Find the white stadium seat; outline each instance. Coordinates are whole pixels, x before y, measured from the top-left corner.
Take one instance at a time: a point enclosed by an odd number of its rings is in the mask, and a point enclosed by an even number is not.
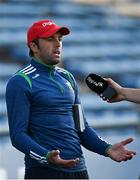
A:
[[[7,173],[5,169],[4,168],[0,168],[0,179],[4,179],[2,180],[7,179]]]
[[[18,170],[17,175],[18,179],[23,179],[24,178],[24,174],[25,168],[23,167],[19,167]]]

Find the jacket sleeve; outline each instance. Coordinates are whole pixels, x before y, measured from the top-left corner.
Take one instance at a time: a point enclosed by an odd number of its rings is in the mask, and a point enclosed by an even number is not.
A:
[[[28,134],[29,122],[30,116],[30,112],[31,88],[28,83],[23,77],[16,75],[10,79],[7,85],[6,92],[6,101],[8,117],[9,128],[10,136],[12,143],[13,146],[25,154],[37,160],[42,163],[46,163],[46,157],[45,157],[48,151],[48,150],[44,148],[34,141]]]
[[[82,146],[91,151],[102,155],[107,156],[107,152],[108,148],[112,145],[109,143],[108,143],[100,137],[99,137],[94,129],[88,125],[88,121],[87,123],[84,113],[84,110],[83,113],[85,126],[85,130],[83,132],[79,133],[78,133],[80,138],[80,142]],[[75,96],[75,104],[81,104],[81,103],[78,91],[78,87],[76,82],[73,77],[74,83]]]

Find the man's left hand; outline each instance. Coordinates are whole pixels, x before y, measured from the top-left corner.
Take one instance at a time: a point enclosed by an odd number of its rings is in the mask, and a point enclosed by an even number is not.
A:
[[[109,157],[113,160],[118,162],[125,161],[132,159],[135,154],[136,156],[136,152],[127,150],[124,146],[132,142],[133,140],[133,138],[129,138],[127,139],[115,144],[109,148],[108,152],[107,153]]]

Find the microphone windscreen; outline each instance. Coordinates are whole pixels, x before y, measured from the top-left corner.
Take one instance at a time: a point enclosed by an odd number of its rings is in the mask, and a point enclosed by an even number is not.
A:
[[[114,97],[117,93],[115,89],[110,86],[106,80],[105,80],[100,76],[96,74],[89,74],[86,78],[86,83],[89,88],[93,91],[99,95],[101,94],[108,99],[110,99]]]
[[[104,93],[102,92],[108,87],[108,83],[100,76],[95,74],[89,74],[86,78],[86,83],[87,85],[90,89],[98,94]]]

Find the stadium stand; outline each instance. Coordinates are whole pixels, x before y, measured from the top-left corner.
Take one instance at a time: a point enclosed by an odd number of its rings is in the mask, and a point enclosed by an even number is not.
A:
[[[86,1],[87,5],[73,2],[71,1],[65,1],[59,0],[54,3],[49,1],[38,1],[34,0],[26,1],[10,0],[1,2],[0,7],[0,16],[1,14],[0,23],[0,46],[10,50],[8,50],[10,55],[10,63],[12,63],[12,59],[16,60],[18,64],[27,62],[28,55],[26,47],[26,30],[29,24],[38,19],[42,19],[48,17],[53,19],[59,23],[68,25],[72,31],[72,35],[65,40],[64,55],[64,66],[74,73],[76,77],[84,78],[90,72],[98,73],[102,75],[111,75],[115,76],[117,80],[121,81],[122,74],[128,73],[133,75],[136,74],[136,79],[138,79],[138,73],[140,64],[139,61],[140,54],[139,47],[140,39],[139,28],[140,20],[131,16],[123,16],[116,12],[112,13],[114,9],[112,1],[90,1]],[[2,60],[0,77],[6,76],[10,76],[12,68],[11,64],[6,64],[6,72],[4,69],[3,64],[5,60]],[[104,2],[110,4],[109,8],[104,6]],[[93,6],[89,5],[91,2],[97,4]],[[1,90],[3,85],[4,81],[1,84]],[[66,22],[64,16],[68,18]],[[76,67],[80,64],[80,69]],[[117,3],[121,1],[117,1]]]
[[[6,109],[4,93],[7,81],[20,67],[29,61],[27,45],[26,44],[26,31],[28,26],[33,22],[37,20],[46,18],[55,20],[59,24],[69,26],[72,32],[71,35],[64,39],[63,60],[63,67],[72,72],[79,82],[79,88],[81,93],[81,97],[87,118],[88,122],[96,127],[101,127],[105,124],[113,124],[111,125],[122,123],[136,126],[136,124],[139,120],[139,111],[136,105],[131,103],[126,102],[110,105],[104,102],[87,88],[85,82],[85,77],[90,73],[96,73],[106,77],[111,77],[123,85],[130,87],[140,88],[140,43],[140,6],[139,1],[132,1],[124,0],[123,5],[121,0],[58,0],[49,1],[43,0],[39,1],[39,0],[4,0],[0,2],[0,136],[8,136],[8,127]],[[5,172],[0,169],[0,178],[7,178]],[[20,179],[23,174],[23,167],[18,172],[18,176]],[[134,9],[132,14],[130,9],[130,5]],[[118,121],[118,115],[120,116]]]
[[[0,5],[0,47],[5,49],[4,54],[0,53],[5,57],[0,59],[1,64],[0,75],[1,89],[0,87],[1,107],[6,107],[3,104],[4,100],[3,96],[5,89],[7,79],[20,68],[19,67],[29,60],[26,44],[26,29],[34,20],[48,18],[53,19],[58,23],[69,26],[71,28],[72,34],[64,40],[63,66],[69,70],[81,81],[80,86],[81,92],[85,91],[89,92],[85,86],[84,78],[91,72],[99,74],[103,76],[110,76],[126,86],[131,84],[134,87],[138,87],[140,80],[139,76],[140,61],[139,63],[140,53],[139,49],[140,37],[139,29],[140,19],[133,16],[123,16],[118,10],[114,11],[115,8],[120,6],[121,2],[117,0],[115,4],[111,1],[70,1],[72,0],[65,1],[61,0],[49,1],[26,0],[22,1],[16,0],[8,0],[6,1],[2,1]],[[132,76],[135,81],[129,82],[126,75]],[[104,109],[100,100],[99,105],[99,109]],[[1,108],[2,117],[6,109],[6,108]],[[95,104],[93,110],[96,109],[96,98],[94,98]],[[126,1],[122,4],[129,6]],[[125,75],[125,85],[123,81]],[[94,3],[94,7],[90,5]]]

